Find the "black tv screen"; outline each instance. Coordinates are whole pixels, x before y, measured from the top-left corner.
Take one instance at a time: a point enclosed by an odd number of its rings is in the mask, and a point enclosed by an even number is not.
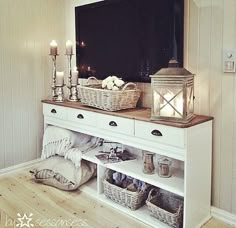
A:
[[[75,9],[76,39],[76,60],[80,74],[80,78],[86,78],[93,75],[99,79],[103,79],[111,75],[115,75],[126,81],[141,82],[150,82],[150,75],[154,74],[160,69],[168,66],[169,61],[173,56],[179,63],[181,67],[183,64],[183,50],[184,0],[106,0],[104,1],[76,7]]]

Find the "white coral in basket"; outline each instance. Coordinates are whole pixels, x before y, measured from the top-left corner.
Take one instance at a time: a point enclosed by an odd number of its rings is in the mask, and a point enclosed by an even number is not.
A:
[[[116,79],[114,82],[114,83],[117,87],[121,87],[124,83],[124,81],[120,79]]]
[[[107,89],[112,90],[112,89],[114,85],[113,81],[108,81],[106,85]]]
[[[112,90],[117,91],[120,89],[118,87],[114,85],[112,88]]]
[[[121,79],[116,76],[108,76],[107,78],[102,81],[102,88],[110,90],[114,90],[115,91],[119,90],[121,86],[123,86],[125,82]]]

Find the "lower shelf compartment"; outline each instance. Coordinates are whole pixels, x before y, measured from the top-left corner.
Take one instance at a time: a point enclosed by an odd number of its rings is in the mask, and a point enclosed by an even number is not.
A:
[[[169,228],[171,227],[157,219],[158,218],[153,217],[148,209],[147,205],[144,205],[139,208],[135,210],[132,210],[129,208],[119,204],[108,198],[104,195],[104,193],[99,194],[98,191],[98,186],[97,177],[95,177],[80,187],[80,190],[88,194],[92,197],[105,203],[109,205],[123,213],[124,213],[128,216],[132,217],[135,219],[139,220],[145,224],[149,225],[151,227],[165,228]]]
[[[98,196],[98,199],[120,211],[126,214],[127,215],[139,220],[152,227],[165,228],[170,228],[169,226],[163,223],[157,219],[151,216],[146,205],[145,205],[138,209],[134,211],[130,210],[130,209],[116,203],[109,199],[103,194],[102,194]]]
[[[169,228],[169,226],[163,223],[157,219],[151,216],[147,206],[145,205],[134,211],[130,209],[116,203],[109,199],[103,194],[98,194],[97,191],[97,180],[95,176],[94,178],[89,181],[80,187],[80,190],[101,201],[126,214],[127,215],[139,220],[145,224],[146,224],[152,227],[165,228]]]

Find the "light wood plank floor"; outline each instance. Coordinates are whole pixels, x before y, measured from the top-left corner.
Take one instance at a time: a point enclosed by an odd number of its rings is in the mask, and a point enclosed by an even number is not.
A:
[[[0,175],[0,228],[13,227],[17,227],[16,224],[25,224],[24,227],[30,227],[30,224],[34,224],[34,228],[39,227],[45,228],[52,227],[68,227],[72,228],[77,227],[116,228],[145,228],[149,227],[142,223],[114,210],[114,209],[79,191],[71,192],[66,192],[47,186],[36,183],[32,180],[27,168],[26,170],[14,172],[9,174]],[[212,218],[203,228],[230,228],[231,226],[222,223]],[[26,217],[21,221],[17,219],[22,217],[25,213],[28,218],[33,218],[30,222]]]

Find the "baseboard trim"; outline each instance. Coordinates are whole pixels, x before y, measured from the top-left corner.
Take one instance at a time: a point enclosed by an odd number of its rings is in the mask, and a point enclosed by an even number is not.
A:
[[[35,159],[30,161],[19,164],[9,167],[1,169],[0,170],[0,175],[5,175],[13,172],[23,170],[21,169],[29,168],[40,161],[42,159],[38,158],[40,159]]]
[[[213,217],[221,221],[223,221],[223,222],[233,226],[236,226],[236,215],[221,209],[215,207],[211,207],[211,213],[212,217]]]
[[[204,220],[203,218],[202,222],[200,222],[198,226],[195,228],[200,228],[210,220],[212,216],[211,215],[207,216]]]

